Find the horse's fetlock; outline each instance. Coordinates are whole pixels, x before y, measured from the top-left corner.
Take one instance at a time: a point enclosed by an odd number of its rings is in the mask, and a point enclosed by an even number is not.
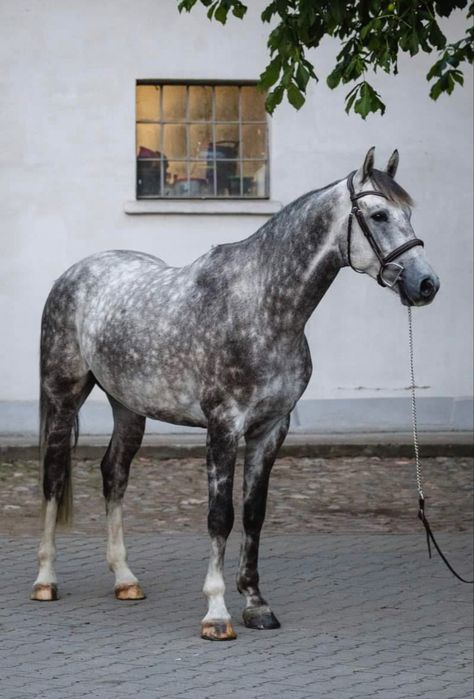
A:
[[[223,580],[219,581],[215,579],[205,582],[203,588],[203,593],[208,597],[224,596],[225,592],[225,585]]]
[[[40,565],[44,565],[49,563],[53,563],[56,559],[56,551],[54,547],[44,545],[39,547],[37,558]]]

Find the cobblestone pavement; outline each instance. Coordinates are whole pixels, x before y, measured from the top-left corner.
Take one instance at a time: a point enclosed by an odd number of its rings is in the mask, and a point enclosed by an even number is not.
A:
[[[417,499],[415,485],[415,470],[412,460],[404,458],[384,458],[360,456],[351,458],[282,458],[277,461],[272,474],[266,528],[273,533],[324,532],[411,532],[419,527],[416,517]],[[206,532],[207,478],[203,459],[158,459],[140,458],[134,462],[125,500],[125,520],[127,531],[147,533],[177,531]],[[452,531],[473,530],[473,458],[438,457],[423,460],[429,516],[436,530]],[[0,463],[0,532],[15,535],[31,535],[37,531],[39,506],[38,467],[35,461]],[[73,531],[77,533],[102,534],[104,523],[104,509],[99,461],[80,461],[73,467],[76,517]],[[236,472],[235,497],[236,512],[240,509],[242,468],[239,462]]]
[[[359,535],[309,534],[264,537],[261,573],[263,588],[282,623],[280,631],[247,630],[240,621],[242,603],[232,583],[238,552],[238,538],[232,534],[227,559],[228,606],[234,617],[238,640],[225,643],[210,643],[199,639],[198,628],[206,607],[200,589],[206,568],[207,538],[193,533],[132,536],[130,550],[131,564],[149,596],[141,602],[119,602],[112,597],[112,576],[104,567],[104,540],[89,536],[60,536],[59,545],[60,601],[52,603],[29,602],[28,593],[34,574],[34,543],[26,538],[2,539],[2,604],[0,610],[0,694],[3,699],[58,699],[88,697],[111,699],[134,696],[141,699],[204,699],[230,695],[235,699],[254,699],[262,697],[344,699],[472,699],[472,587],[458,583],[436,559],[427,560],[422,534]],[[465,533],[444,533],[439,536],[457,565],[467,574],[472,555],[471,537]]]
[[[85,697],[111,699],[134,696],[138,699],[207,699],[230,694],[235,699],[279,698],[304,699],[472,699],[473,622],[472,587],[456,581],[437,558],[428,560],[422,527],[415,517],[416,503],[411,460],[357,457],[350,459],[280,459],[275,468],[268,516],[262,540],[261,572],[262,588],[283,626],[279,631],[246,630],[241,621],[242,601],[234,586],[239,544],[238,518],[229,542],[226,560],[227,601],[239,639],[225,643],[210,643],[199,639],[199,622],[206,610],[201,589],[207,565],[208,541],[205,530],[206,486],[204,466],[200,460],[137,460],[127,495],[126,518],[129,561],[149,597],[142,602],[119,602],[112,596],[113,576],[106,570],[103,508],[97,462],[81,462],[74,468],[77,517],[72,533],[58,536],[58,571],[61,600],[53,603],[29,602],[29,592],[36,572],[37,518],[38,494],[36,464],[24,461],[0,466],[0,552],[2,560],[0,618],[0,696],[4,699],[62,699]],[[439,539],[455,566],[468,577],[472,562],[472,459],[425,459],[429,511]]]

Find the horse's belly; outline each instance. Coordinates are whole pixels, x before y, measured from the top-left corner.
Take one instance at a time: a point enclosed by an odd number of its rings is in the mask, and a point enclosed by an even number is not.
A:
[[[174,380],[169,373],[160,371],[155,367],[142,366],[140,371],[127,370],[124,366],[119,372],[108,366],[101,366],[96,363],[92,363],[92,370],[101,387],[114,398],[130,410],[149,418],[182,425],[204,427],[208,424],[200,404],[200,389],[196,379],[191,373],[182,372],[180,376],[174,375]]]
[[[176,402],[163,405],[149,406],[144,413],[146,417],[174,424],[196,427],[207,427],[207,420],[199,404],[183,403]]]

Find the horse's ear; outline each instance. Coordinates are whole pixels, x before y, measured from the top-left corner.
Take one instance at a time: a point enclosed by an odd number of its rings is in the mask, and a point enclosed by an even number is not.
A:
[[[364,162],[362,166],[357,172],[354,178],[355,182],[356,181],[361,185],[369,179],[372,173],[374,166],[374,159],[375,145],[369,149],[366,155]]]
[[[399,162],[399,153],[397,149],[395,149],[389,159],[386,169],[387,174],[391,177],[394,178],[396,174],[398,168]]]

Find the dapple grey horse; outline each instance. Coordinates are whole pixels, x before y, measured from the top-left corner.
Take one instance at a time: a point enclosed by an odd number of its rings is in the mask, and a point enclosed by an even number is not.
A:
[[[149,254],[120,250],[95,254],[74,265],[56,281],[47,300],[42,319],[41,348],[41,432],[44,503],[44,531],[39,549],[39,571],[31,598],[44,601],[57,599],[55,532],[57,522],[68,521],[71,511],[71,436],[77,425],[77,413],[95,384],[104,390],[113,409],[114,431],[101,465],[108,526],[107,563],[115,575],[115,594],[120,601],[144,598],[139,582],[128,567],[122,528],[122,504],[132,459],[141,445],[146,417],[181,425],[207,427],[207,461],[209,494],[208,527],[211,540],[211,555],[203,590],[208,600],[208,610],[200,626],[203,639],[226,640],[236,637],[224,599],[223,565],[226,542],[235,520],[232,499],[234,469],[239,438],[245,438],[243,538],[236,586],[245,597],[244,622],[247,627],[262,629],[276,628],[280,624],[260,592],[258,569],[259,538],[265,515],[270,470],[289,427],[290,414],[311,378],[312,362],[304,331],[306,323],[341,268],[349,265],[397,291],[404,305],[423,305],[433,300],[440,283],[425,258],[421,240],[415,239],[410,222],[411,197],[394,180],[399,155],[395,150],[385,171],[374,170],[374,150],[369,151],[361,168],[346,178],[307,194],[284,208],[251,237],[239,242],[217,246],[188,266],[175,269]]]

